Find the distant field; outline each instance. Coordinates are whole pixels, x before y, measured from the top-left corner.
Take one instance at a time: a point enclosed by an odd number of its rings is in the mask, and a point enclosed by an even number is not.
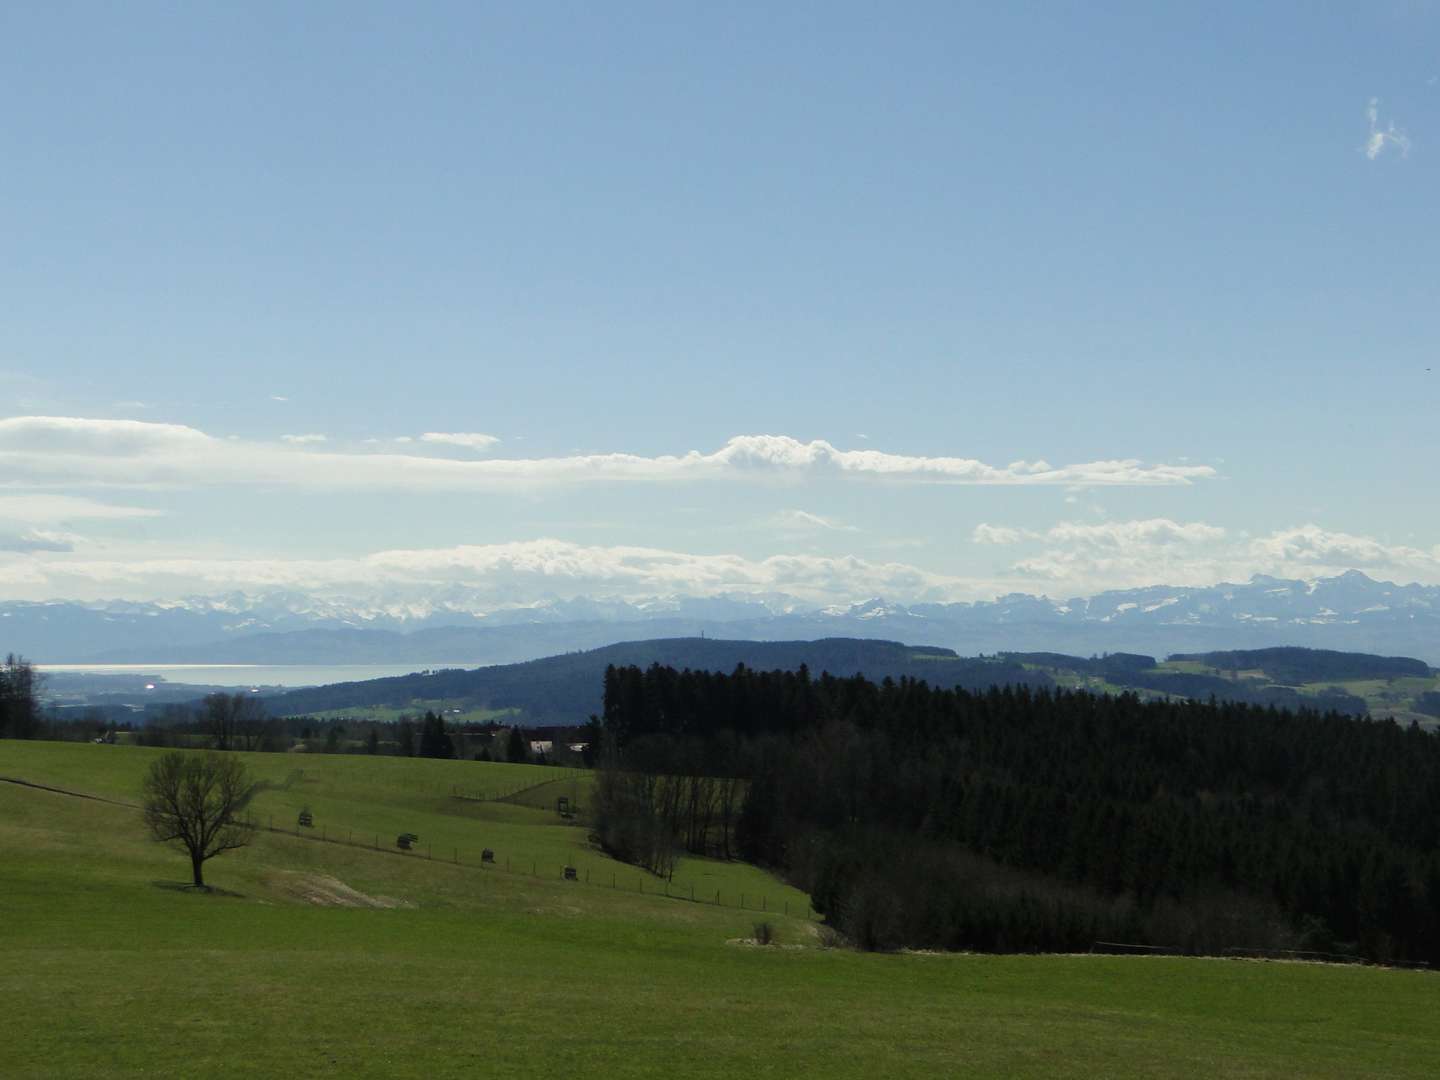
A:
[[[1301,696],[1317,698],[1338,688],[1363,700],[1370,715],[1379,718],[1392,717],[1401,724],[1418,723],[1423,727],[1440,726],[1440,719],[1417,712],[1413,706],[1419,695],[1427,691],[1440,690],[1440,675],[1428,678],[1400,677],[1392,679],[1328,680],[1300,684],[1292,686]],[[1184,696],[1141,686],[1132,687],[1095,674],[1029,662],[1027,668],[1048,672],[1060,687],[1110,694],[1133,692],[1146,699]],[[1248,683],[1251,688],[1270,685],[1271,680],[1259,669],[1234,670],[1214,667],[1198,660],[1167,660],[1159,663],[1155,670],[1161,673],[1210,676],[1237,684]]]
[[[406,706],[368,705],[318,711],[305,714],[323,720],[349,720],[365,722],[394,723],[405,717],[413,719],[421,717],[428,709],[444,716],[447,724],[479,724],[504,721],[519,714],[519,710],[511,708],[493,709],[474,707],[461,700],[441,699],[416,699]]]
[[[440,846],[489,844],[515,858],[583,861],[593,871],[656,881],[589,851],[583,830],[563,824],[549,807],[557,792],[584,799],[587,777],[542,767],[343,756],[246,755],[257,774],[287,787],[262,794],[257,812],[288,822],[308,803],[320,827],[378,831],[382,851],[261,832],[253,846],[210,862],[213,896],[183,890],[184,858],[145,839],[130,808],[0,782],[0,993],[7,1004],[0,1070],[5,1078],[170,1075],[747,1077],[1076,1076],[1431,1076],[1440,1048],[1439,976],[1430,973],[1284,963],[1110,957],[876,956],[822,948],[812,921],[771,915],[783,947],[745,945],[761,914],[645,893],[445,863]],[[153,749],[0,741],[0,774],[131,802]],[[782,896],[785,888],[752,866],[684,863],[685,872]],[[449,795],[452,786],[526,787],[519,804],[468,804]],[[433,859],[393,852],[393,833],[408,826],[437,847]]]

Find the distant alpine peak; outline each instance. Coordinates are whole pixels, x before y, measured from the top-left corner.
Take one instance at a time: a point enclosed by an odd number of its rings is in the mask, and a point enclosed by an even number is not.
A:
[[[1336,576],[1305,581],[1255,574],[1248,582],[1195,586],[1155,585],[1109,591],[1059,601],[1043,595],[1013,592],[988,601],[905,603],[879,596],[817,607],[785,594],[732,593],[701,597],[673,594],[644,597],[546,597],[502,603],[457,585],[427,593],[378,591],[374,596],[340,596],[285,590],[249,594],[237,591],[154,601],[113,600],[0,603],[0,609],[67,609],[111,613],[182,613],[228,615],[249,626],[279,622],[324,623],[393,628],[434,622],[459,624],[570,621],[581,619],[635,621],[674,616],[722,620],[808,614],[821,617],[862,619],[923,618],[941,612],[1049,613],[1052,617],[1080,620],[1103,618],[1122,608],[1168,618],[1199,604],[1241,610],[1260,602],[1271,607],[1286,595],[1303,607],[1347,613],[1336,603],[1351,595],[1356,613],[1383,596],[1403,596],[1411,605],[1440,607],[1440,587],[1379,582],[1354,568]]]
[[[755,640],[850,636],[956,648],[960,653],[1049,650],[1084,655],[1108,650],[1155,654],[1294,644],[1440,659],[1440,586],[1396,585],[1353,571],[1307,582],[1257,575],[1246,582],[1197,587],[1154,585],[1064,600],[1018,592],[976,602],[902,602],[881,595],[820,607],[783,594],[534,597],[496,604],[493,596],[455,584],[430,593],[379,589],[371,596],[345,596],[284,590],[250,594],[235,592],[162,601],[0,602],[0,651],[13,649],[51,663],[134,656],[147,662],[188,650],[221,653],[223,643],[283,634],[292,645],[298,632],[373,632],[413,636],[447,633],[453,653],[418,656],[426,662],[480,656],[474,634],[545,643],[541,656],[559,649],[656,636],[724,635]],[[290,663],[309,663],[305,655],[277,650]],[[520,644],[503,655],[514,660]]]

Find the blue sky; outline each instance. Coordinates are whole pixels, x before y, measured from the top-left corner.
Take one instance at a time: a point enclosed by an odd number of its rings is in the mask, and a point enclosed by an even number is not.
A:
[[[11,5],[0,12],[0,520],[0,598],[163,596],[265,586],[355,592],[389,580],[417,594],[463,583],[506,603],[570,593],[782,592],[829,603],[873,595],[966,599],[1017,589],[1066,596],[1118,585],[1329,573],[1352,566],[1395,580],[1440,582],[1437,251],[1440,125],[1440,4],[1382,4],[693,5]]]

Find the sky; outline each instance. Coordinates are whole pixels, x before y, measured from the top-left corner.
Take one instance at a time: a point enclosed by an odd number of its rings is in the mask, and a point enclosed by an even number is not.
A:
[[[784,595],[810,603],[982,599],[1017,590],[1063,598],[1119,587],[1324,575],[1355,568],[1388,580],[1440,583],[1440,261],[1440,3],[1394,3],[372,4],[8,4],[0,14],[0,600],[155,598],[276,589],[351,595],[394,585],[416,596],[462,586],[500,606],[567,596]]]

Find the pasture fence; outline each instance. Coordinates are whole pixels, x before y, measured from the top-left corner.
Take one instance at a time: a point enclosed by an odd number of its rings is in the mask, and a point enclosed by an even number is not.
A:
[[[581,778],[591,774],[590,770],[570,768],[552,767],[551,771],[558,774],[536,782],[494,790],[466,788],[460,785],[452,785],[451,797],[462,801],[479,802],[509,802],[526,793],[548,785]]]

